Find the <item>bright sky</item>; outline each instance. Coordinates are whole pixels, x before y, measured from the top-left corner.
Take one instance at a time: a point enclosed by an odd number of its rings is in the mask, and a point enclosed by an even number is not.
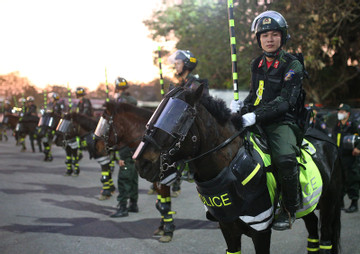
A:
[[[116,77],[120,76],[132,82],[148,82],[159,76],[159,70],[157,65],[153,65],[153,52],[159,45],[148,37],[149,33],[142,21],[149,18],[154,10],[161,8],[161,0],[138,0],[134,1],[120,0],[0,0],[0,19],[2,40],[0,44],[0,74],[5,74],[15,71],[19,71],[21,77],[26,77],[38,87],[43,87],[48,84],[55,85],[66,85],[68,82],[71,87],[84,86],[92,90],[96,88],[100,82],[105,82],[105,67],[107,70],[108,82],[113,83]]]

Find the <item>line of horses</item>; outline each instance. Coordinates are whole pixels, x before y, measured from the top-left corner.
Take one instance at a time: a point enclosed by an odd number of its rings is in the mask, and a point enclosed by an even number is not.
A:
[[[224,101],[203,94],[201,85],[197,90],[177,88],[167,93],[155,112],[124,103],[107,102],[100,121],[77,113],[67,114],[59,123],[56,145],[70,146],[66,151],[68,157],[67,174],[77,170],[78,152],[71,149],[71,144],[77,136],[87,140],[90,156],[95,158],[102,168],[103,193],[108,196],[114,190],[110,166],[110,151],[118,149],[126,145],[135,150],[134,157],[137,169],[141,177],[152,183],[161,181],[160,176],[172,165],[180,165],[190,162],[195,165],[195,181],[200,198],[207,208],[206,218],[218,222],[227,245],[226,254],[241,254],[241,238],[244,234],[252,239],[257,254],[270,254],[271,234],[271,225],[280,197],[277,190],[275,169],[269,171],[263,167],[249,168],[241,164],[240,155],[248,154],[255,163],[263,165],[254,154],[268,153],[266,142],[261,142],[262,136],[254,129],[236,130],[231,120],[231,114]],[[340,249],[340,213],[342,177],[336,146],[320,134],[309,130],[304,137],[314,149],[312,154],[303,146],[302,151],[310,155],[300,158],[299,163],[303,165],[307,164],[304,158],[314,162],[321,176],[322,188],[310,209],[297,217],[304,220],[308,235],[307,253],[338,253]],[[175,227],[172,216],[174,213],[171,209],[170,187],[162,184],[158,189],[158,198],[155,205],[162,217],[156,234],[162,235],[162,242],[171,241]],[[259,200],[273,190],[270,213],[263,217],[262,221],[252,214],[253,207],[260,206]],[[99,138],[93,134],[99,122],[106,125],[106,131]],[[315,213],[315,209],[320,211],[320,220]],[[254,144],[248,141],[255,138]],[[303,188],[303,197],[307,190]],[[265,191],[258,194],[260,189]],[[275,184],[271,185],[271,178]],[[258,150],[253,150],[254,145]]]

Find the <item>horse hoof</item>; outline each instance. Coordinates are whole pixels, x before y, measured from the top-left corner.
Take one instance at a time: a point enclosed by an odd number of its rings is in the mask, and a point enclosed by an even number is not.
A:
[[[110,199],[111,196],[100,195],[98,199],[101,201],[107,200]]]
[[[162,236],[160,239],[159,237],[159,242],[166,243],[171,241],[172,240],[172,236],[166,235]]]
[[[158,229],[154,231],[153,235],[156,236],[163,236],[164,234],[164,230],[160,228],[158,228]]]
[[[174,197],[175,198],[179,196],[181,191],[179,190],[180,191],[175,191],[171,193],[171,197]]]

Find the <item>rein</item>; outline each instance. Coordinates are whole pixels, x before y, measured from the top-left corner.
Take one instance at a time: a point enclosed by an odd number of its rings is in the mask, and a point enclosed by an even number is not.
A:
[[[220,144],[216,147],[195,157],[187,160],[183,161],[184,164],[194,161],[202,157],[219,150],[223,148],[229,144],[246,129],[244,128],[237,132],[222,143]]]

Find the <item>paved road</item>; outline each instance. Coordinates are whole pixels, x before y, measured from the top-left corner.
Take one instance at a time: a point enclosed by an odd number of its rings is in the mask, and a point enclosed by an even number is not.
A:
[[[183,183],[181,196],[173,199],[173,209],[178,212],[174,217],[177,228],[172,243],[159,243],[152,233],[157,227],[159,222],[159,215],[154,206],[155,196],[147,195],[147,190],[150,184],[141,178],[139,184],[139,202],[140,212],[125,218],[112,218],[108,216],[116,210],[116,197],[101,202],[97,198],[101,189],[99,180],[100,172],[98,164],[94,160],[89,160],[86,152],[80,164],[82,170],[79,177],[65,177],[64,151],[60,148],[54,147],[54,162],[42,162],[43,154],[30,152],[20,153],[12,137],[8,142],[0,142],[0,254],[61,254],[65,253],[88,254],[143,254],[225,254],[226,245],[216,223],[210,222],[205,219],[203,206],[197,196],[194,184]],[[274,231],[272,237],[271,253],[301,254],[306,253],[306,232],[303,222],[298,220],[291,231],[281,232]],[[350,214],[343,213],[342,218],[342,249],[344,254],[360,254],[359,242],[360,236],[360,213]],[[242,254],[254,253],[251,240],[244,236]],[[346,200],[347,206],[350,200]]]

